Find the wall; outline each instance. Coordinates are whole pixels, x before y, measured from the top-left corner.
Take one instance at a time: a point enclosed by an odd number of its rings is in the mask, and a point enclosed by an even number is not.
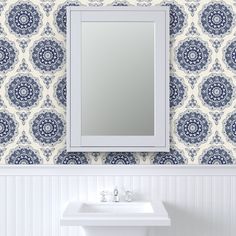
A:
[[[235,38],[235,14],[236,10],[235,1],[180,0],[173,2],[164,2],[157,0],[118,1],[114,2],[99,0],[82,1],[46,0],[23,1],[9,0],[0,0],[0,122],[0,164],[7,164],[170,164],[235,164],[236,123],[235,102],[236,43]],[[72,5],[101,6],[110,5],[128,5],[149,6],[159,4],[170,5],[171,11],[171,82],[170,86],[171,126],[171,152],[167,154],[159,153],[79,153],[67,154],[65,150],[65,105],[66,89],[65,66],[65,8],[67,4]]]
[[[162,200],[164,203],[172,222],[171,227],[155,228],[150,232],[150,236],[155,236],[159,235],[166,236],[223,236],[234,236],[236,231],[236,167],[231,168],[215,167],[215,168],[203,166],[188,167],[176,166],[164,167],[140,166],[131,167],[125,166],[120,168],[103,166],[93,168],[84,166],[70,167],[65,168],[56,166],[52,167],[42,166],[39,168],[14,167],[0,168],[0,236],[84,236],[78,227],[60,227],[60,214],[66,203],[70,200],[79,200],[84,201],[99,200],[99,193],[103,190],[112,191],[116,185],[122,198],[125,189],[134,191],[134,199],[152,201]]]

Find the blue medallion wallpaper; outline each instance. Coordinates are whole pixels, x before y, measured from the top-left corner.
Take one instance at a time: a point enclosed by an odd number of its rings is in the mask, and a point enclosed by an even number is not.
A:
[[[19,1],[15,0],[0,0],[0,164],[158,164],[235,164],[236,148],[236,100],[235,96],[236,74],[236,27],[235,22],[236,0],[215,1],[199,0],[182,0],[170,1],[148,0],[117,1],[91,0],[86,1],[44,0]],[[166,5],[170,6],[170,32],[171,38],[170,45],[171,49],[170,64],[171,70],[170,83],[171,131],[170,135],[171,143],[171,152],[164,153],[67,153],[65,147],[65,118],[66,96],[65,57],[66,9],[68,5],[97,6],[145,6]]]

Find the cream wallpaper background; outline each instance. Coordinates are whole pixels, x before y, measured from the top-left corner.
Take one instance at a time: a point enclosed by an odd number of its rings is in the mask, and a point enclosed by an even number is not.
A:
[[[235,23],[236,1],[232,0],[222,1],[190,0],[162,1],[157,0],[115,1],[92,0],[88,1],[44,0],[21,1],[10,0],[0,0],[0,164],[235,164],[236,148],[236,110],[235,90],[236,80],[235,76],[236,64],[236,29]],[[101,6],[112,5],[117,7],[121,5],[146,6],[154,6],[158,4],[169,5],[171,9],[171,43],[170,59],[171,67],[170,101],[171,111],[170,121],[171,125],[171,153],[65,153],[65,98],[66,94],[65,81],[65,5]]]

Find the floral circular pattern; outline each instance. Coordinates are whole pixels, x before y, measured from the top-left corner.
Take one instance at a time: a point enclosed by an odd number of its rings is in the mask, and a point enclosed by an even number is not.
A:
[[[66,96],[67,92],[66,83],[66,78],[64,77],[57,83],[56,88],[56,97],[59,102],[65,106],[66,106]]]
[[[231,101],[234,93],[234,89],[231,83],[224,76],[218,75],[214,75],[205,79],[205,80],[200,86],[200,94],[203,101],[208,106],[213,109],[218,108],[222,108],[229,104]]]
[[[61,67],[64,61],[65,54],[63,49],[60,43],[55,40],[49,39],[44,39],[35,43],[32,50],[31,51],[32,61],[37,69],[38,69],[44,72],[52,72],[62,68]]]
[[[43,144],[54,144],[57,142],[61,141],[61,139],[64,134],[64,123],[60,117],[55,113],[47,111],[45,111],[35,116],[31,125],[32,131],[32,133],[36,140]]]
[[[11,115],[5,112],[0,112],[0,144],[4,145],[12,141],[17,131],[17,124],[15,120],[13,119]]]
[[[186,164],[186,162],[182,155],[181,155],[179,151],[176,150],[171,148],[170,151],[171,152],[164,152],[156,153],[156,155],[154,157],[152,165],[153,164],[161,165],[172,164]]]
[[[188,39],[185,41],[181,42],[176,52],[176,60],[179,64],[180,68],[185,70],[188,72],[198,72],[206,68],[206,67],[209,62],[210,55],[210,51],[209,50],[204,42],[199,40],[200,39]]]
[[[114,6],[129,6],[129,3],[126,1],[114,1],[114,3],[113,1],[111,5]]]
[[[181,116],[177,122],[177,133],[181,140],[188,144],[198,144],[204,141],[208,135],[210,129],[210,125],[206,118],[199,112],[186,112]]]
[[[7,164],[14,164],[18,165],[22,164],[24,165],[37,164],[41,164],[41,160],[35,151],[30,148],[17,148],[19,149],[14,150],[7,159]]]
[[[209,165],[210,164],[214,165],[221,164],[219,165],[226,164],[233,164],[233,161],[231,155],[225,149],[221,148],[211,148],[205,152],[200,158],[200,164],[205,164]]]
[[[133,153],[127,152],[110,152],[110,154],[109,152],[105,158],[105,162],[103,163],[107,164],[116,165],[114,164],[122,165],[126,165],[137,164],[136,158],[135,158]]]
[[[0,70],[1,72],[5,72],[12,68],[15,63],[16,63],[17,59],[17,51],[13,46],[13,44],[8,41],[4,39],[0,39]]]
[[[56,165],[57,164],[68,165],[73,165],[71,164],[78,165],[89,164],[89,162],[84,153],[80,152],[71,152],[69,153],[64,150],[59,155],[55,160]]]
[[[181,81],[175,76],[170,76],[170,107],[175,107],[179,105],[182,101],[185,95],[185,88]]]
[[[13,6],[7,14],[7,22],[11,32],[12,32],[19,36],[29,36],[37,32],[41,22],[41,17],[37,7],[31,3],[25,2],[20,2]]]
[[[68,3],[60,5],[56,13],[55,17],[56,25],[58,29],[59,32],[65,34],[66,34],[66,24],[67,18],[66,7],[69,6],[77,6],[81,5],[77,2],[68,2]]]
[[[166,2],[168,3],[163,3],[162,5],[171,7],[170,8],[170,35],[173,36],[174,36],[182,32],[183,27],[184,28],[187,16],[186,15],[180,6],[175,3],[171,2]]]
[[[233,41],[229,43],[224,50],[224,57],[225,61],[228,66],[228,68],[233,69],[235,72],[236,70],[236,41]]]
[[[227,136],[231,142],[236,143],[236,113],[234,113],[232,114],[228,117],[224,123],[224,131]]]
[[[29,108],[36,104],[39,99],[41,92],[41,88],[38,83],[32,76],[26,75],[19,75],[12,80],[7,87],[7,90],[8,96],[12,104],[16,106],[16,107],[20,109],[23,108]]]
[[[50,60],[56,52],[61,55],[56,49],[53,52],[42,54],[36,65],[37,55],[33,61],[32,53],[34,48],[32,46],[31,55],[31,59],[33,67],[40,72],[52,73],[64,66],[65,54],[63,45],[54,38],[42,38],[40,30],[42,19],[42,14],[47,15],[54,15],[55,26],[62,35],[66,34],[66,5],[73,5],[71,2],[63,3],[47,4],[41,7],[36,6],[33,1],[27,1],[17,0],[17,2],[8,7],[5,19],[6,25],[2,25],[3,31],[7,33],[10,30],[13,36],[17,36],[22,45],[15,46],[17,42],[9,41],[12,39],[0,37],[0,72],[7,72],[12,70],[19,59],[23,54],[23,45],[28,56],[28,40],[23,40],[32,35],[37,33],[39,41],[31,43],[36,46],[38,42],[43,42],[47,39],[58,43],[61,47],[53,47],[63,49],[64,57],[63,55],[62,64]],[[206,3],[199,16],[199,22],[193,25],[198,28],[200,26],[203,32],[211,37],[212,41],[218,42],[219,47],[226,44],[223,53],[223,58],[219,59],[219,66],[224,62],[232,72],[236,72],[236,39],[229,42],[221,42],[220,38],[233,31],[235,16],[232,7],[226,2],[219,1]],[[216,75],[208,75],[201,83],[199,87],[199,95],[203,104],[211,109],[224,109],[227,105],[233,107],[233,96],[235,92],[233,81],[226,76],[218,74]],[[15,80],[22,77],[18,75],[9,80],[5,93],[12,106],[22,109],[29,108],[38,104],[42,90],[39,80],[30,75],[25,75],[32,79],[31,83],[25,81],[25,85]],[[187,24],[190,29],[191,22],[188,22],[187,15],[195,14],[195,18],[199,9],[187,9],[185,5],[179,2],[166,0],[165,4],[170,6],[170,33],[172,37],[179,35],[183,32]],[[177,49],[180,49],[181,43],[191,40],[201,41],[207,49],[209,54],[205,59],[206,65],[202,66],[204,61],[201,57],[206,54],[204,47],[199,46],[200,56],[198,55],[200,62],[191,61],[184,58],[185,54],[177,58],[177,50],[175,51],[176,61],[178,65],[177,75],[186,72],[198,72],[206,68],[211,57],[211,51],[201,37],[197,38],[197,35],[195,31],[195,38],[189,38],[182,42],[176,41],[179,45]],[[18,129],[18,123],[12,115],[5,111],[0,111],[0,145],[4,146],[14,140],[16,135],[22,129]],[[199,159],[199,164],[233,164],[235,161],[233,154],[224,147],[211,147],[204,152]],[[11,151],[6,160],[6,164],[41,164],[42,162],[37,151],[30,147],[20,147]],[[179,78],[174,75],[170,80],[170,107],[183,107],[183,111],[189,108],[182,105],[187,94],[187,87],[195,84],[185,84],[185,80]],[[58,154],[54,150],[51,156],[57,156],[54,160],[54,164],[90,164],[90,157],[85,153],[68,153],[62,150]],[[187,160],[182,152],[174,148],[168,153],[155,153],[151,162],[154,164],[187,164]],[[103,163],[110,164],[139,164],[139,154],[133,153],[115,153],[108,159],[108,153],[96,158],[103,158]],[[224,121],[223,130],[219,131],[219,135],[224,134],[228,141],[236,144],[236,111],[230,114]],[[66,78],[61,78],[54,86],[54,95],[59,104],[65,106],[66,104]],[[45,134],[41,135],[38,130],[38,140],[32,132],[33,121],[41,114],[46,112],[35,113],[30,127],[32,136],[40,145],[49,144],[53,144],[62,138],[57,139],[60,134],[54,136]],[[177,126],[180,122],[181,114],[178,118],[175,131],[180,143],[195,144],[198,140],[196,136],[194,141],[190,134],[186,135],[184,130],[181,135],[177,130]],[[111,5],[121,6],[130,4],[125,1],[114,1]],[[199,129],[199,139],[201,143],[204,132]],[[27,12],[28,8],[24,10],[25,5],[33,6],[32,10]],[[207,121],[209,126],[207,133],[210,131],[210,123],[204,114],[201,113]],[[3,96],[0,104],[4,108],[5,99]],[[195,56],[189,52],[189,58],[194,58]],[[179,115],[179,110],[176,110],[175,117]],[[22,110],[22,117],[27,115]],[[189,110],[183,114],[186,114],[194,110]],[[147,164],[149,156],[144,160]],[[204,126],[204,121],[202,118],[202,126]],[[74,5],[79,5],[78,0]],[[63,120],[58,113],[58,117]],[[193,126],[190,130],[195,130]],[[53,77],[48,76],[49,80]],[[64,134],[65,126],[62,133]],[[49,62],[45,60],[49,58]],[[51,128],[44,128],[47,130]]]
[[[226,5],[222,3],[210,3],[210,4],[206,6],[203,10],[200,15],[200,23],[204,30],[204,32],[206,32],[210,35],[214,37],[215,36],[222,36],[229,32],[230,32],[234,22],[234,14],[229,6]]]

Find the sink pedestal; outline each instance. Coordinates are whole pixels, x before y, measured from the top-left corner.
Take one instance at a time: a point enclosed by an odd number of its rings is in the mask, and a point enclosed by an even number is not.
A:
[[[111,227],[107,226],[109,227],[83,227],[85,234],[85,236],[147,236],[148,234],[148,229],[145,227]]]

